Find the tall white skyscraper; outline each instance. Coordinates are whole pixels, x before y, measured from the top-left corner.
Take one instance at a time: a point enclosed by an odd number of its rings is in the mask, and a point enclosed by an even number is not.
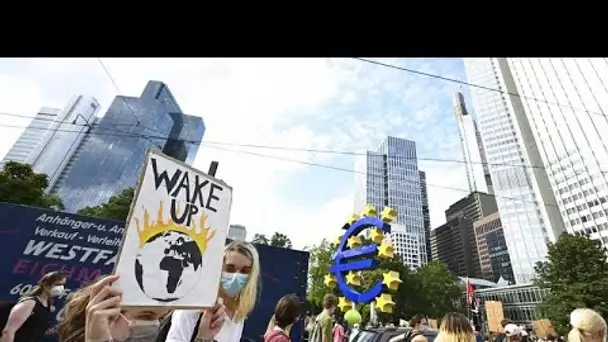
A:
[[[502,58],[477,58],[464,60],[469,82],[486,88],[474,87],[470,88],[480,133],[488,162],[499,212],[502,220],[505,238],[511,259],[513,270],[517,283],[527,283],[533,279],[535,262],[546,260],[547,242],[556,240],[565,229],[547,173],[543,166],[543,145],[538,143],[534,131],[534,122],[525,110],[507,60]]]
[[[34,171],[38,173],[45,173],[49,179],[49,185],[47,189],[51,189],[66,166],[68,162],[79,146],[89,129],[100,107],[98,102],[93,98],[80,95],[73,97],[64,109],[43,108],[32,121],[11,149],[4,159],[31,164]]]
[[[8,161],[12,161],[24,163],[32,153],[42,142],[45,134],[50,128],[56,119],[60,109],[45,107],[43,107],[32,120],[8,152],[0,163],[0,168]]]
[[[484,152],[482,143],[479,138],[479,133],[475,122],[472,116],[467,112],[463,94],[458,91],[454,96],[453,104],[455,117],[459,131],[460,141],[465,163],[465,168],[470,192],[474,192],[493,193],[491,179]]]
[[[405,264],[416,269],[427,262],[427,256],[420,174],[418,168],[415,142],[408,140],[389,136],[381,144],[377,152],[368,152],[358,160],[356,167],[358,172],[356,176],[355,187],[355,211],[360,212],[366,204],[374,204],[379,211],[386,206],[396,209],[398,213],[397,221],[392,225],[392,233],[389,238],[393,244],[397,253],[403,257]]]
[[[605,248],[608,247],[608,113],[608,61],[603,58],[509,58],[508,65],[513,76],[515,87],[521,98],[523,109],[527,114],[550,183],[566,228],[569,233],[580,235],[588,235],[593,239],[599,240]]]

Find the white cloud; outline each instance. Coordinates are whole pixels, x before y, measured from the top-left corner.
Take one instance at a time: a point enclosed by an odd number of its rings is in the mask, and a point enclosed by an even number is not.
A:
[[[344,219],[352,209],[352,187],[318,188],[312,183],[306,188],[307,194],[289,193],[293,197],[315,197],[315,193],[332,194],[327,201],[286,201],[280,187],[301,182],[298,177],[318,169],[310,166],[247,154],[251,153],[328,164],[337,162],[333,155],[213,144],[212,142],[279,146],[310,149],[350,150],[375,149],[384,136],[389,134],[417,140],[419,155],[458,159],[457,141],[451,141],[455,128],[450,109],[451,94],[456,88],[442,82],[352,60],[293,59],[102,59],[122,95],[138,96],[148,80],[160,80],[167,84],[185,113],[203,116],[207,129],[194,167],[206,170],[211,160],[220,161],[218,176],[234,187],[234,198],[231,222],[246,225],[250,234],[281,231],[291,237],[296,247],[302,247],[338,233]],[[28,59],[24,60],[3,60],[0,64],[0,111],[31,116],[42,106],[63,107],[72,95],[79,93],[96,97],[103,106],[101,113],[105,113],[114,96],[119,93],[97,59]],[[467,189],[463,171],[451,164],[423,162],[420,168],[426,171],[429,184]],[[467,193],[429,186],[433,227],[443,222],[443,211],[453,202]],[[0,157],[6,153],[23,129],[0,127]],[[443,68],[424,60],[414,60],[425,71],[453,72],[449,67]],[[27,126],[27,121],[0,114],[0,125]],[[339,171],[351,185],[354,175]],[[334,176],[336,171],[328,170],[319,177]]]

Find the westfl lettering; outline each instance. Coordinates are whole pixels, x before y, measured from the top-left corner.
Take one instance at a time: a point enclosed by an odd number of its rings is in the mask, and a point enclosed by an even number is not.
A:
[[[80,262],[86,262],[94,264],[102,264],[105,266],[116,263],[116,250],[110,250],[88,247],[70,245],[52,242],[30,240],[23,252],[23,255],[30,256],[42,256],[49,259],[64,260],[77,260]]]
[[[195,215],[203,208],[213,212],[217,212],[216,205],[225,188],[214,183],[207,179],[196,174],[192,174],[187,171],[176,169],[170,177],[166,170],[159,170],[156,158],[151,157],[151,164],[154,176],[155,189],[157,190],[163,185],[167,193],[171,198],[172,196],[170,214],[172,219],[175,223],[190,226],[192,218]],[[186,198],[186,205],[182,213],[178,213],[180,207],[176,200],[176,197],[182,195]]]

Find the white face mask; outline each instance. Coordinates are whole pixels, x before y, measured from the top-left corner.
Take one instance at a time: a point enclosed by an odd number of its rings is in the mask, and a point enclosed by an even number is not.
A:
[[[57,286],[53,286],[50,290],[50,294],[52,297],[56,297],[62,295],[64,291],[64,286],[62,285],[55,285]]]

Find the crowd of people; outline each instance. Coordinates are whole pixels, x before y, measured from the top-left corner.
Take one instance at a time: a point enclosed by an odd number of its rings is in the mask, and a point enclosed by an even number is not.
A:
[[[52,300],[64,292],[65,276],[58,272],[51,272],[40,279],[38,286],[12,306],[4,319],[0,320],[2,328],[1,342],[40,342],[51,329],[56,329],[59,342],[237,342],[241,340],[245,319],[252,312],[257,298],[260,273],[259,257],[254,246],[245,242],[232,242],[225,247],[220,289],[216,306],[205,310],[169,310],[145,308],[120,308],[122,292],[112,285],[119,279],[118,275],[105,276],[69,295],[56,328],[50,327],[49,323],[56,312]],[[425,315],[416,315],[409,321],[410,329],[406,333],[395,336],[388,342],[491,342],[561,342],[565,339],[551,336],[539,338],[508,321],[503,322],[503,332],[492,338],[482,338],[479,329],[474,328],[466,316],[451,312],[444,317],[433,341],[428,340],[429,333],[435,333]],[[335,315],[338,300],[335,295],[329,294],[323,298],[323,310],[319,315],[306,317],[305,332],[307,342],[351,342],[360,327],[347,321],[343,315]],[[291,328],[300,318],[302,309],[300,299],[294,294],[287,294],[279,300],[266,328],[263,342],[290,342]],[[607,330],[605,320],[595,311],[588,309],[577,309],[572,312],[570,319],[572,329],[567,337],[567,342],[606,342]]]

